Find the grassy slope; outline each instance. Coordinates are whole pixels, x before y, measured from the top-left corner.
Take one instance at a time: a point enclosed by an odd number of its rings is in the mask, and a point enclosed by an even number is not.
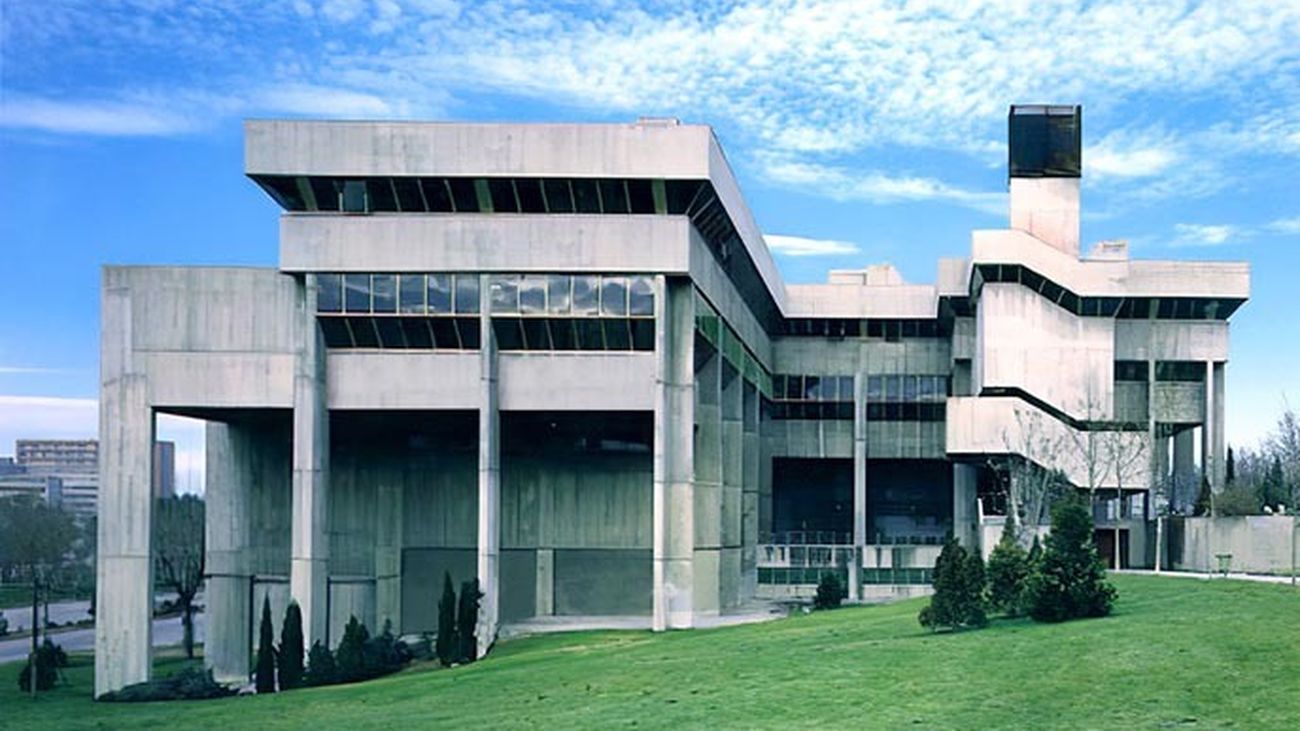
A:
[[[430,726],[521,727],[890,727],[1147,727],[1195,723],[1199,726],[1290,727],[1300,715],[1300,594],[1287,587],[1234,582],[1124,576],[1115,578],[1121,599],[1111,618],[1051,626],[1022,621],[999,621],[986,631],[929,636],[915,622],[920,602],[840,610],[761,625],[668,634],[597,632],[529,638],[500,645],[488,661],[448,671],[413,670],[366,684],[300,691],[276,696],[203,702],[132,705],[90,704],[87,660],[69,673],[70,685],[33,704],[16,693],[17,664],[0,667],[0,728],[133,728],[232,725],[263,728],[410,728]]]

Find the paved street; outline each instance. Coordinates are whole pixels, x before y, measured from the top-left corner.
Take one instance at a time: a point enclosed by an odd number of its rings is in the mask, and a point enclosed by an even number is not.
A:
[[[88,627],[49,635],[51,639],[69,652],[94,650],[94,629]],[[181,644],[183,634],[180,616],[154,620],[153,627],[153,643],[155,647]],[[0,664],[25,659],[30,649],[30,637],[0,640]],[[84,602],[69,602],[50,605],[50,619],[61,623],[69,620],[56,618],[56,606],[65,607],[59,610],[66,613],[57,616],[77,617],[78,605],[83,618],[88,605]],[[202,642],[204,635],[204,615],[199,613],[195,615],[195,642]],[[11,630],[15,629],[17,624],[10,612],[15,610],[6,610],[5,615],[10,618]],[[26,628],[30,615],[30,608],[23,615],[22,625]]]

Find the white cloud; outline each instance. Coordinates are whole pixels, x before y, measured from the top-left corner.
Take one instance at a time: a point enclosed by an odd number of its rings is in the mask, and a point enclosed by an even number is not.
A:
[[[1083,153],[1085,179],[1095,181],[1110,178],[1145,178],[1163,174],[1180,159],[1174,138],[1157,130],[1140,131],[1120,129],[1103,136],[1096,144],[1086,147]]]
[[[1232,243],[1236,243],[1248,236],[1245,230],[1233,225],[1218,225],[1177,223],[1174,227],[1176,237],[1170,244],[1174,246],[1217,246]]]
[[[67,374],[83,372],[83,369],[79,369],[48,367],[8,366],[0,365],[0,375],[30,375],[53,374]]]
[[[1288,235],[1300,235],[1300,215],[1292,217],[1276,219],[1267,224],[1265,228],[1272,232]]]
[[[0,100],[0,127],[35,130],[52,133],[115,136],[152,136],[190,133],[199,127],[194,119],[157,106],[114,100],[74,100],[70,101],[22,96],[8,96]]]
[[[934,201],[951,203],[994,215],[1005,215],[1007,211],[1007,199],[1004,193],[971,190],[954,186],[933,178],[918,176],[895,176],[873,171],[860,171],[842,167],[776,158],[762,160],[762,174],[771,181],[812,191],[835,200],[857,200],[880,204],[923,201]]]
[[[830,239],[819,239],[785,235],[765,234],[764,239],[769,249],[775,254],[796,257],[805,257],[855,254],[860,251],[857,245],[846,241]]]
[[[297,115],[345,118],[387,117],[393,115],[394,109],[388,102],[372,94],[308,84],[290,84],[266,88],[255,94],[248,104],[250,108]]]

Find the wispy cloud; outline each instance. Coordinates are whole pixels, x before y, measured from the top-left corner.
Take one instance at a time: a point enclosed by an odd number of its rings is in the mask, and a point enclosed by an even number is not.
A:
[[[1248,235],[1246,231],[1233,225],[1218,225],[1177,223],[1174,227],[1175,236],[1169,245],[1177,247],[1210,247],[1240,242]]]
[[[1296,216],[1276,219],[1266,224],[1265,228],[1270,232],[1287,235],[1300,235],[1300,215]]]
[[[856,244],[846,241],[830,239],[820,239],[785,235],[765,234],[764,239],[767,245],[775,254],[794,257],[810,257],[854,254],[859,253],[859,248]]]
[[[879,204],[924,201],[934,201],[952,203],[990,214],[1003,215],[1008,211],[1006,194],[961,188],[931,177],[890,175],[876,171],[864,171],[818,163],[776,158],[762,162],[762,173],[769,181],[799,187],[836,200],[856,200]]]
[[[51,133],[114,136],[166,136],[193,132],[198,126],[195,120],[157,106],[112,100],[62,100],[24,96],[7,96],[0,100],[0,127],[36,130]]]
[[[0,365],[0,375],[28,375],[51,374],[63,374],[84,373],[84,369],[50,367],[28,366],[10,366]]]
[[[1110,132],[1084,150],[1085,179],[1091,181],[1102,181],[1108,178],[1146,178],[1162,174],[1169,170],[1180,158],[1176,141],[1173,136],[1158,129],[1121,129]]]

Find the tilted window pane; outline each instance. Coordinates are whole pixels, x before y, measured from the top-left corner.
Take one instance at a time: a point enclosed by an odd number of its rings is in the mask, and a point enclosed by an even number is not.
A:
[[[372,276],[373,300],[374,313],[396,313],[396,276],[388,274],[377,274]]]
[[[525,275],[519,289],[519,302],[520,312],[527,314],[539,314],[545,312],[546,304],[547,278],[543,275]]]
[[[405,274],[400,276],[400,301],[399,306],[400,312],[407,314],[422,314],[425,310],[425,288],[424,275],[415,275]]]
[[[654,290],[652,280],[648,277],[633,277],[631,280],[629,298],[629,313],[635,316],[640,315],[649,316],[654,314]]]
[[[428,312],[440,314],[452,312],[452,277],[448,274],[431,274],[427,276]]]
[[[317,309],[321,312],[340,312],[342,308],[342,277],[337,274],[317,274],[318,298]]]
[[[345,279],[345,309],[349,312],[370,312],[370,274],[346,274]]]
[[[599,313],[597,288],[599,279],[594,276],[574,276],[573,281],[573,289],[572,312],[576,315],[593,315]]]
[[[564,275],[551,275],[548,279],[547,287],[548,291],[548,312],[555,314],[567,314],[570,310],[572,277]]]
[[[470,274],[457,274],[455,278],[455,312],[465,314],[477,314],[480,310],[480,288],[478,275]]]
[[[490,279],[491,312],[510,314],[519,312],[519,275],[493,275]]]
[[[601,313],[605,315],[623,316],[627,314],[627,285],[624,277],[603,277],[601,281]]]

